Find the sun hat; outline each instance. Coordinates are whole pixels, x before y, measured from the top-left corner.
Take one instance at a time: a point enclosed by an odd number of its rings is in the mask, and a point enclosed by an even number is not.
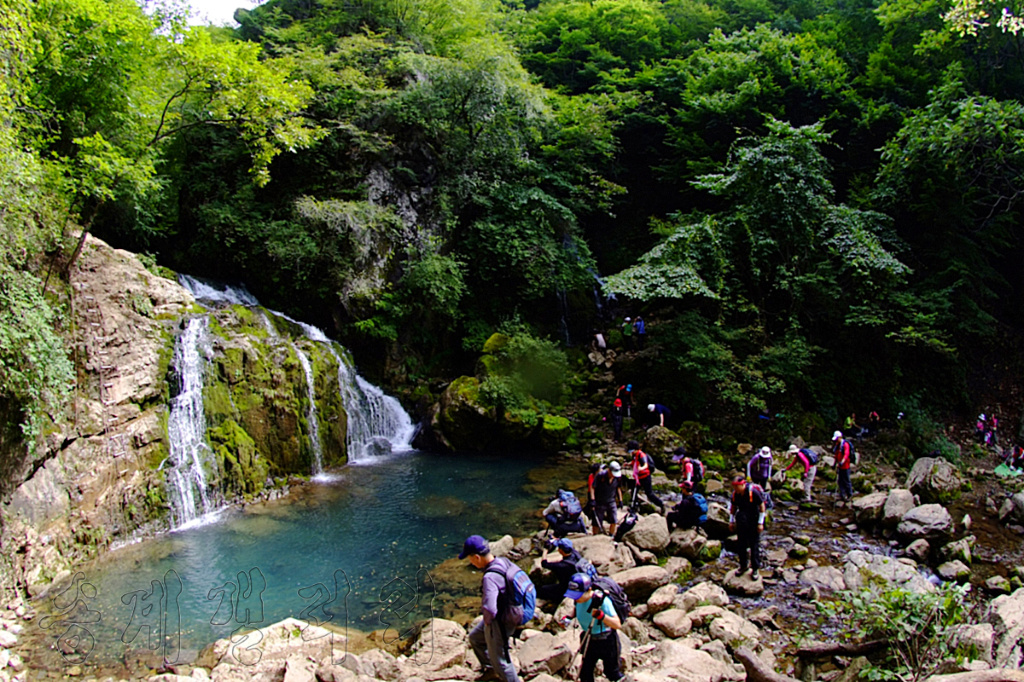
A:
[[[796,444],[791,444],[788,449],[789,453],[793,454],[798,453],[799,449]]]
[[[834,441],[842,439],[843,435],[841,431],[837,430],[833,433],[832,441]]]
[[[764,457],[770,457],[772,453],[770,447],[768,446],[763,446],[760,450],[760,455]]]
[[[457,556],[460,560],[465,558],[470,555],[485,555],[490,553],[490,548],[488,542],[481,535],[470,535],[465,541],[462,552]]]

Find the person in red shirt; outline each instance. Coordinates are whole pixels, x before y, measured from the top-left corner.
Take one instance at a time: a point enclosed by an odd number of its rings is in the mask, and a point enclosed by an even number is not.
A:
[[[834,443],[833,452],[835,459],[835,465],[837,469],[837,477],[839,497],[841,501],[849,500],[853,494],[852,483],[850,477],[850,468],[854,452],[854,448],[851,442],[843,437],[843,432],[836,430],[832,439]]]
[[[652,485],[653,461],[650,455],[640,450],[639,443],[635,440],[630,440],[626,447],[633,458],[632,464],[634,483],[643,490],[648,500],[659,507],[663,515],[665,512],[665,504],[653,491]]]
[[[800,464],[804,466],[803,480],[804,496],[806,501],[812,501],[812,487],[814,479],[816,475],[818,458],[815,452],[806,448],[798,448],[795,444],[791,444],[787,452],[793,456],[792,462],[782,471],[787,472],[796,465]]]

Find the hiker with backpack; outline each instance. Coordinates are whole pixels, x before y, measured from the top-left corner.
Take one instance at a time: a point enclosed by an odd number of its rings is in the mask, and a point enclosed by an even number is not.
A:
[[[574,548],[572,541],[566,538],[561,538],[553,541],[557,557],[549,561],[549,550],[547,546],[542,556],[541,567],[554,573],[557,583],[540,586],[537,591],[539,597],[548,601],[561,602],[571,578],[578,573],[586,573],[592,577],[596,577],[597,573],[596,569],[590,561],[583,557],[579,551]]]
[[[509,640],[515,629],[533,617],[536,603],[536,591],[526,572],[504,557],[494,557],[486,539],[478,535],[470,535],[465,542],[458,559],[467,559],[476,568],[484,571],[482,582],[482,620],[469,632],[468,641],[481,666],[483,672],[480,679],[495,679],[501,682],[518,682],[519,678],[511,660]]]
[[[631,411],[633,404],[633,388],[631,383],[622,385],[616,390],[616,399],[621,399],[623,408],[625,409],[625,416],[632,418]]]
[[[671,409],[661,404],[656,403],[647,405],[648,411],[653,413],[653,417],[659,426],[665,427],[667,421],[671,416]]]
[[[575,616],[584,633],[581,639],[581,647],[583,654],[579,675],[580,682],[594,682],[594,671],[598,661],[602,661],[604,676],[612,682],[622,679],[624,675],[620,670],[620,650],[618,636],[615,631],[621,629],[625,616],[620,616],[612,596],[599,588],[599,581],[608,579],[595,580],[585,573],[578,573],[572,577],[564,596],[575,601]],[[626,601],[626,616],[628,616],[628,601]]]
[[[793,458],[789,465],[781,472],[783,475],[796,465],[801,464],[804,468],[804,472],[802,476],[805,501],[812,502],[812,485],[817,472],[818,455],[814,451],[807,448],[798,448],[795,444],[791,444],[787,452],[793,456]]]
[[[625,414],[625,410],[623,402],[620,398],[616,398],[608,415],[608,419],[613,426],[614,440],[617,443],[621,441]]]
[[[543,511],[543,515],[548,524],[548,527],[556,537],[564,537],[571,532],[586,533],[586,528],[582,518],[583,512],[582,505],[571,491],[559,489],[555,498]]]
[[[652,457],[640,449],[639,443],[634,439],[627,443],[626,448],[633,458],[632,465],[634,482],[637,487],[642,488],[648,500],[659,507],[663,515],[665,512],[665,503],[653,493],[652,482],[652,475],[656,468]]]
[[[666,516],[670,534],[676,526],[681,529],[700,528],[707,520],[708,504],[704,496],[694,491],[694,484],[688,481],[683,481],[680,485],[682,493],[682,498]]]
[[[622,495],[620,485],[622,473],[621,465],[617,461],[613,461],[603,468],[594,481],[595,516],[593,530],[594,534],[604,533],[602,523],[608,523],[608,533],[614,537],[616,533],[618,518],[618,506],[622,501]]]
[[[765,494],[760,486],[752,482],[748,482],[744,474],[738,473],[733,476],[732,483],[733,492],[730,504],[730,532],[737,532],[739,567],[736,574],[737,577],[746,572],[748,565],[748,553],[752,570],[751,579],[759,580],[759,569],[761,564],[760,547],[760,535],[763,531],[766,513]]]
[[[748,462],[746,468],[747,478],[759,486],[766,493],[766,504],[768,509],[772,509],[774,505],[768,492],[769,488],[769,482],[771,478],[773,465],[773,455],[770,447],[765,446],[758,450],[755,454]]]
[[[636,334],[638,350],[643,351],[645,346],[646,334],[646,326],[645,322],[641,316],[638,314],[633,323],[633,328]]]
[[[843,433],[838,430],[834,432],[832,440],[834,444],[833,449],[837,471],[838,493],[840,501],[844,502],[852,498],[853,491],[849,468],[855,456],[855,449],[853,443],[843,437]]]

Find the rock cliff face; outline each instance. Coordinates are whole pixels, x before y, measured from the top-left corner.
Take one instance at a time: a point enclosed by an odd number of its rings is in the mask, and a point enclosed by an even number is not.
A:
[[[8,589],[19,585],[37,594],[77,562],[112,542],[170,527],[167,476],[171,449],[168,434],[169,401],[180,391],[171,363],[176,342],[191,317],[208,316],[203,393],[206,433],[202,448],[210,454],[205,472],[211,493],[221,500],[251,499],[294,474],[311,475],[316,459],[323,468],[344,463],[347,420],[339,390],[339,352],[326,343],[310,340],[299,326],[256,309],[233,305],[212,312],[196,304],[194,297],[174,280],[148,271],[134,255],[90,237],[72,273],[70,314],[77,379],[73,402],[64,415],[57,416],[40,442],[26,452],[23,465],[9,481],[3,507],[3,553],[9,559],[0,566],[0,583]],[[314,384],[310,391],[299,350],[306,356]],[[311,415],[317,419],[315,443]],[[312,394],[317,410],[310,410]]]

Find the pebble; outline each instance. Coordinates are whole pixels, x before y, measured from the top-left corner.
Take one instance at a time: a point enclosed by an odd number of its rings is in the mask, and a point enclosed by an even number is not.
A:
[[[4,648],[6,649],[13,648],[17,643],[17,638],[15,634],[5,630],[0,630],[0,648]]]

